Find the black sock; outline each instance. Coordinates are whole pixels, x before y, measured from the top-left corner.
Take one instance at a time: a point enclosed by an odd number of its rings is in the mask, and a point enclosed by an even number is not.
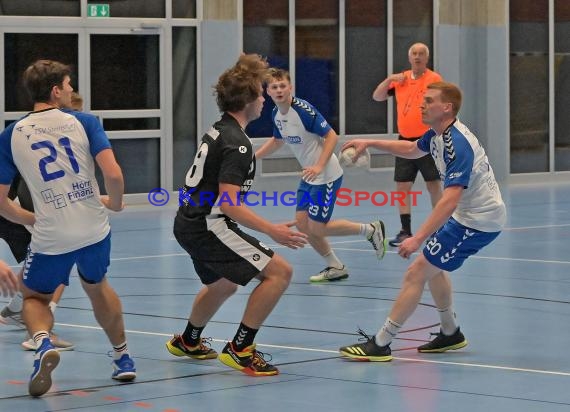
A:
[[[240,351],[253,344],[258,329],[253,329],[247,326],[243,323],[241,323],[232,341],[233,346],[235,350]]]
[[[402,230],[408,234],[411,234],[411,214],[401,214],[400,216],[402,228]]]
[[[188,323],[182,337],[185,343],[190,346],[194,346],[198,345],[200,341],[200,337],[204,327],[197,327],[188,322]]]

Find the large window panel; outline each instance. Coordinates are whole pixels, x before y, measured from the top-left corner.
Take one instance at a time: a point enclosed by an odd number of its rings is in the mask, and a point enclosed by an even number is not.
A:
[[[428,68],[433,69],[433,0],[407,0],[406,2],[398,1],[394,1],[393,14],[393,72],[400,72],[411,69],[408,57],[408,52],[412,44],[420,42],[426,44],[430,50],[430,60],[428,64]],[[397,111],[394,109],[394,131],[397,132]]]
[[[184,185],[186,172],[192,163],[196,148],[196,142],[200,136],[197,136],[197,96],[196,92],[197,84],[196,61],[197,57],[196,46],[196,27],[173,27],[173,65],[172,70],[173,90],[173,180],[175,189]]]
[[[289,17],[287,0],[276,0],[272,1],[271,7],[266,7],[266,0],[247,0],[243,6],[244,18],[243,37],[243,48],[245,53],[256,53],[266,57],[271,66],[288,69],[289,55],[289,44],[288,29]],[[268,95],[264,93],[265,103],[260,118],[250,123],[247,127],[246,132],[251,137],[272,137],[272,130],[271,113],[274,107],[272,100]]]
[[[172,14],[174,18],[196,18],[196,0],[172,0]]]
[[[387,132],[387,102],[376,102],[372,100],[372,94],[377,84],[387,76],[387,49],[386,0],[355,0],[346,2],[346,99],[346,133],[350,135],[361,134],[381,134]]]
[[[78,34],[56,34],[36,33],[32,34],[18,33],[5,33],[4,38],[4,44],[5,48],[4,57],[6,64],[4,68],[5,78],[5,108],[6,112],[15,111],[28,111],[32,109],[32,103],[21,82],[22,74],[27,67],[38,59],[45,59],[56,60],[71,65],[74,72],[72,76],[72,85],[77,89],[77,78],[76,74],[78,58]]]
[[[80,16],[80,0],[0,0],[0,15],[11,16]]]
[[[160,187],[161,176],[160,171],[160,138],[149,138],[147,139],[112,139],[111,144],[117,161],[121,167],[124,177],[126,194],[143,193],[147,193],[152,189]],[[106,195],[102,175],[99,168],[97,168],[96,176],[102,193]]]
[[[91,110],[151,109],[159,109],[159,36],[155,35],[91,35]]]
[[[570,117],[568,113],[570,105],[570,1],[566,0],[555,0],[555,25],[554,29],[555,39],[555,55],[554,70],[555,92],[555,171],[566,171],[570,170]]]
[[[510,152],[511,173],[549,172],[549,105],[548,38],[548,0],[520,0],[516,2],[510,2]]]
[[[337,0],[295,0],[295,15],[296,80],[295,78],[296,96],[308,101],[316,107],[336,131],[339,132],[339,101],[338,97],[339,71],[339,8]]]

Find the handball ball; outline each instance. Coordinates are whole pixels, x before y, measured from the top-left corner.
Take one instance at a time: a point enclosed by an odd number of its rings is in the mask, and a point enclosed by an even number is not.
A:
[[[368,167],[370,162],[370,153],[367,148],[359,157],[356,162],[352,162],[355,155],[355,150],[352,146],[347,148],[339,153],[339,161],[340,165],[344,168],[355,167],[360,168],[364,167]]]

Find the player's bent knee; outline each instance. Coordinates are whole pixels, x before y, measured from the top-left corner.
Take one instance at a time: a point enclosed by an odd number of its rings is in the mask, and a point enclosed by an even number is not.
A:
[[[272,258],[270,262],[267,266],[264,271],[264,276],[267,278],[273,278],[287,285],[290,283],[292,277],[293,271],[292,267],[284,258],[277,254],[275,254]]]

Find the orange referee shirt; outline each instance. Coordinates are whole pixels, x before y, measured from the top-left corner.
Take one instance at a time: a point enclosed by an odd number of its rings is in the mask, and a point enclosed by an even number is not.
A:
[[[420,137],[430,128],[422,122],[420,105],[422,104],[424,95],[428,85],[435,82],[441,81],[442,77],[437,73],[427,68],[423,75],[417,79],[412,79],[412,71],[408,70],[404,71],[405,80],[402,82],[392,82],[388,89],[393,89],[395,93],[397,105],[397,119],[398,131],[401,136],[405,138],[415,138]]]

